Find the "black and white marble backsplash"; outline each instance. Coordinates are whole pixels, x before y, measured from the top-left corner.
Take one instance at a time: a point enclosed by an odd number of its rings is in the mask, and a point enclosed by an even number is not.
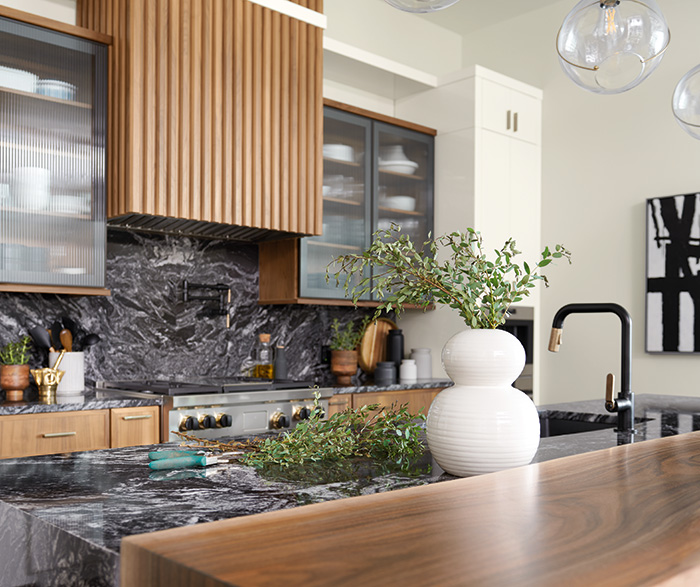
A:
[[[106,286],[111,290],[111,297],[0,293],[0,346],[23,335],[34,325],[49,327],[52,322],[65,315],[76,321],[84,331],[98,333],[102,341],[86,351],[86,378],[96,380],[180,376],[229,376],[239,374],[242,363],[249,355],[258,333],[271,333],[273,343],[285,345],[290,378],[313,380],[323,385],[333,382],[328,365],[321,365],[321,344],[328,344],[331,321],[336,317],[344,321],[361,317],[372,310],[332,306],[258,305],[258,245],[144,234],[110,229],[108,234]],[[183,304],[182,285],[184,280],[199,284],[224,284],[233,291],[230,307],[231,327],[227,330],[225,316],[203,316],[203,310],[217,306],[215,302],[193,301]],[[46,365],[46,356],[35,351],[32,367]]]

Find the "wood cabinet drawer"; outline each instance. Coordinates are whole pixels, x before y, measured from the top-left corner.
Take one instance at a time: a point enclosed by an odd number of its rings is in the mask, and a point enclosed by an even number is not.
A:
[[[51,413],[28,415],[30,414],[10,415],[0,417],[0,458],[8,458],[109,448],[109,410],[88,410],[84,411]]]
[[[353,408],[358,408],[365,405],[377,404],[388,407],[395,403],[399,406],[407,404],[410,413],[415,414],[421,412],[425,415],[427,415],[430,405],[435,397],[442,389],[437,388],[429,389],[418,389],[372,392],[353,394]]]
[[[112,448],[150,444],[155,444],[159,442],[159,406],[148,406],[146,407],[122,408],[112,409],[110,416],[111,444]]]
[[[329,399],[329,406],[327,416],[329,417],[336,413],[344,412],[347,409],[352,407],[352,400],[353,394],[336,394]]]

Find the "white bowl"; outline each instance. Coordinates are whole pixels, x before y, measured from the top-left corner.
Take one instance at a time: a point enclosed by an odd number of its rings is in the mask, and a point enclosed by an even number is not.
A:
[[[352,146],[341,144],[323,144],[323,156],[327,158],[350,162],[354,162],[354,150]]]
[[[413,196],[397,195],[395,196],[388,196],[384,201],[384,203],[387,207],[405,211],[414,211],[416,206],[416,200]]]
[[[402,145],[387,145],[379,148],[379,155],[380,159],[391,161],[408,161],[404,151]]]
[[[409,161],[387,161],[380,159],[379,162],[379,171],[387,171],[411,175],[414,174],[419,165],[415,162]]]
[[[73,85],[59,80],[43,79],[36,83],[36,92],[41,95],[52,97],[65,100],[74,100],[76,87]]]

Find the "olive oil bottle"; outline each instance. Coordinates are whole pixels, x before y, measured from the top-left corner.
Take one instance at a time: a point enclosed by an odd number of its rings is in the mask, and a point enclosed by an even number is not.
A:
[[[273,348],[270,341],[270,334],[262,333],[258,337],[258,341],[255,348],[254,357],[253,377],[259,378],[274,379],[274,357]]]

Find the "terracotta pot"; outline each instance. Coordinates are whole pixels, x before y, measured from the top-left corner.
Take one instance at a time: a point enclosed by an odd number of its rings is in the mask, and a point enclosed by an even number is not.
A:
[[[6,399],[9,401],[23,401],[23,391],[29,386],[29,365],[0,365],[0,388],[6,392]]]
[[[356,350],[333,350],[331,353],[331,372],[336,376],[338,385],[350,386],[352,376],[356,374],[358,367],[358,354]]]

